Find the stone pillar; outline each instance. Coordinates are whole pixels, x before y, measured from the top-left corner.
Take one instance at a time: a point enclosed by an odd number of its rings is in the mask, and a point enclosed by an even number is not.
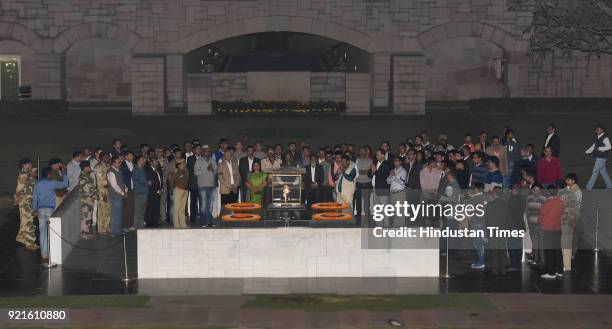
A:
[[[426,66],[425,57],[421,55],[397,55],[392,58],[393,64],[393,104],[394,114],[411,115],[425,115],[426,87],[427,78],[426,71]]]
[[[370,74],[366,73],[346,73],[346,115],[369,115],[370,113],[371,87]]]
[[[63,70],[63,57],[61,54],[47,53],[37,53],[35,56],[35,66],[36,78],[32,88],[32,98],[36,99],[57,100],[64,99]]]
[[[175,108],[184,108],[185,104],[184,67],[183,55],[180,54],[166,55],[166,83],[168,102],[168,107]]]
[[[134,56],[131,63],[132,77],[132,113],[138,115],[151,115],[164,114],[166,102],[165,77],[165,57],[139,56]]]
[[[212,114],[212,87],[213,83],[212,74],[194,74],[187,77],[187,112],[191,115],[208,115]]]
[[[389,106],[389,88],[391,80],[390,71],[390,54],[386,53],[373,53],[372,80],[373,105],[377,107],[384,107]]]

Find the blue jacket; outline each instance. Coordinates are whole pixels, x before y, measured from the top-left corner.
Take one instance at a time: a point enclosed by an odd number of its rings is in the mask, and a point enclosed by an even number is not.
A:
[[[48,178],[43,178],[36,183],[33,190],[33,196],[32,207],[34,211],[37,211],[38,209],[45,208],[55,209],[55,199],[56,197],[55,190],[60,189],[64,189],[68,187],[69,183],[68,176],[64,173],[62,182],[55,181]]]
[[[145,171],[137,166],[135,166],[131,176],[134,184],[134,193],[136,194],[143,195],[147,195],[148,191],[148,180]]]

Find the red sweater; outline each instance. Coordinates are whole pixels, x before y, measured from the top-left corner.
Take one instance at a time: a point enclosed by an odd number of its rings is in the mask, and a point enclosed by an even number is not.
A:
[[[556,157],[552,157],[549,162],[544,156],[543,158],[539,159],[537,163],[537,173],[538,181],[543,184],[552,184],[559,180],[563,178],[560,160]]]
[[[561,231],[561,221],[565,206],[562,200],[558,197],[553,197],[555,198],[550,198],[543,202],[541,206],[540,211],[538,218],[538,223],[544,231]]]

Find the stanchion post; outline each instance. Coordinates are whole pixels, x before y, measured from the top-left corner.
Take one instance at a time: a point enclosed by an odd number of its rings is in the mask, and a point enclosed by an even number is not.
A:
[[[594,252],[597,253],[599,252],[598,243],[598,238],[599,220],[599,205],[596,205],[596,214],[595,233],[595,245]]]
[[[443,278],[447,279],[451,278],[450,274],[449,273],[449,238],[447,235],[446,240],[446,244],[445,269],[445,273],[443,276]]]
[[[131,281],[132,280],[128,275],[127,255],[126,244],[126,238],[127,232],[128,231],[124,230],[122,232],[123,245],[124,265],[124,276],[121,281],[125,283],[127,283]]]
[[[45,268],[49,269],[57,267],[57,264],[55,264],[51,263],[51,259],[50,240],[50,234],[51,228],[50,226],[51,222],[48,218],[47,223],[47,249],[48,253],[47,264],[44,265]]]
[[[37,180],[40,180],[41,169],[40,166],[40,155],[38,155],[36,156],[37,164]]]

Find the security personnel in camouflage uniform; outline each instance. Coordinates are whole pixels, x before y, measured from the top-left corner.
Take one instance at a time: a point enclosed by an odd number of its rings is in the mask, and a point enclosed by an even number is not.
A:
[[[110,168],[110,154],[106,153],[101,156],[101,160],[94,168],[96,179],[98,194],[97,221],[97,233],[106,235],[110,233],[110,220],[111,206],[109,200],[109,196],[107,176],[108,171]]]
[[[18,177],[16,191],[14,197],[15,204],[19,207],[20,228],[16,237],[16,241],[24,245],[27,249],[34,250],[39,248],[36,244],[36,237],[35,232],[36,228],[33,222],[34,218],[32,206],[33,188],[36,182],[36,176],[37,172],[36,168],[32,168],[31,160],[27,158],[24,158],[19,161],[20,172]]]
[[[98,191],[95,177],[91,173],[91,166],[89,161],[80,161],[81,174],[80,172],[78,186],[80,194],[81,220],[81,238],[88,239],[94,238],[91,231],[95,202],[98,198]]]

